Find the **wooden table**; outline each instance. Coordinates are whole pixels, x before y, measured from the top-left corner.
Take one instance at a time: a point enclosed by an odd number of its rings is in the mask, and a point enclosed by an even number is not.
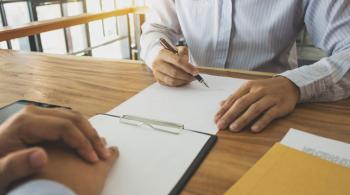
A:
[[[1,91],[0,106],[22,99],[26,99],[71,107],[89,117],[97,113],[107,112],[143,89],[155,82],[150,71],[141,62],[117,61],[84,57],[59,56],[51,55],[27,53],[0,50],[0,87]],[[287,117],[273,122],[263,133],[255,134],[245,131],[241,133],[219,132],[218,142],[184,190],[182,194],[222,194],[242,176],[274,143],[279,141],[291,127],[350,143],[350,99],[335,103],[319,103],[303,105],[299,105],[293,113]],[[251,72],[242,72],[208,69],[202,69],[202,72],[219,75],[250,79],[268,78],[270,74],[258,74]]]

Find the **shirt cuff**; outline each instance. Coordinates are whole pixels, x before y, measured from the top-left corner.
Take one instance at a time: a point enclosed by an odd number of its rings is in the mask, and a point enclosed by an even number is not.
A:
[[[288,79],[292,82],[299,88],[300,92],[300,96],[299,103],[308,102],[316,98],[327,90],[327,86],[325,82],[324,83],[325,72],[321,71],[317,71],[317,69],[309,67],[304,66],[299,68],[281,73],[279,76],[282,76]],[[309,66],[313,66],[317,64],[317,63],[315,64]],[[322,61],[318,62],[318,63],[322,63]]]
[[[53,181],[47,180],[33,180],[20,185],[9,192],[7,195],[28,195],[32,194],[39,195],[77,195],[73,191],[64,185]]]
[[[160,33],[151,33],[153,34],[143,35],[144,36],[141,43],[141,57],[145,62],[147,66],[151,69],[152,69],[153,64],[159,53],[163,48],[160,43],[160,38],[164,38],[166,40],[170,43],[173,43],[173,41],[165,35],[164,35]]]
[[[151,50],[147,51],[147,54],[144,55],[143,59],[148,67],[151,69],[152,69],[153,64],[159,53],[162,48],[163,47],[159,44],[155,44],[155,46],[153,46]]]

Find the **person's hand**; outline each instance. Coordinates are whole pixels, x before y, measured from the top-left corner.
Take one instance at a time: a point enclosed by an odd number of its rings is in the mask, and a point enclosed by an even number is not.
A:
[[[106,160],[102,161],[92,164],[85,161],[80,158],[77,158],[74,152],[68,148],[66,148],[61,145],[48,144],[44,147],[48,154],[49,161],[47,165],[39,174],[35,175],[33,179],[46,179],[58,182],[68,187],[77,194],[86,195],[97,195],[101,194],[104,188],[105,182],[108,177],[108,175],[116,161],[119,154],[117,148],[111,148],[110,157]]]
[[[173,53],[165,49],[160,50],[160,51],[152,66],[154,76],[157,81],[161,84],[167,86],[176,87],[186,85],[194,80],[194,76],[198,75],[198,70],[194,66],[189,63],[189,58],[188,51],[187,47],[178,47],[179,55]]]
[[[42,149],[38,147],[32,147],[34,148],[25,149],[10,153],[4,157],[0,158],[0,194],[5,194],[6,191],[8,191],[8,187],[15,182],[34,174],[42,170],[45,165],[47,164],[48,160],[46,152]]]
[[[107,159],[110,154],[110,150],[106,148],[106,145],[102,138],[100,138],[96,131],[82,115],[76,112],[64,109],[46,109],[33,106],[27,106],[26,108],[12,116],[0,126],[0,191],[5,189],[8,185],[17,180],[28,176],[38,172],[46,166],[48,160],[47,153],[42,148],[38,147],[28,148],[31,146],[43,143],[61,141],[73,149],[83,158],[90,163],[94,163],[102,159]]]
[[[238,132],[252,123],[251,130],[253,132],[261,132],[269,123],[275,119],[285,116],[293,111],[299,99],[299,90],[297,86],[285,77],[273,77],[275,78],[261,80],[249,81],[247,82],[238,90],[227,99],[221,103],[221,108],[215,117],[215,122],[220,130],[228,129],[234,132]]]

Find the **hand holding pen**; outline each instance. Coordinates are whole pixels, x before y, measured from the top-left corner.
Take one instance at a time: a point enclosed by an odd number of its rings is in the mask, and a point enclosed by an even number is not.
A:
[[[155,77],[159,83],[168,86],[180,86],[185,85],[191,82],[197,78],[199,79],[199,73],[197,69],[193,65],[189,63],[188,51],[186,47],[179,47],[178,49],[172,46],[171,47],[163,45],[164,49],[160,51],[153,63],[153,72]],[[202,84],[204,81],[201,77]],[[164,40],[163,43],[164,45]]]

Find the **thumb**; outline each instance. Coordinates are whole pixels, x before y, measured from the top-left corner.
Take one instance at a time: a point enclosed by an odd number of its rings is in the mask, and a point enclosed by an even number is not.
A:
[[[32,148],[23,150],[11,153],[4,157],[0,159],[0,189],[4,190],[9,185],[13,182],[17,180],[31,175],[39,171],[47,164],[48,158],[46,153],[43,149],[39,148]]]
[[[112,147],[109,149],[111,152],[111,156],[108,162],[108,164],[110,164],[112,166],[118,158],[119,156],[119,149],[116,147]]]
[[[189,52],[187,47],[183,46],[179,46],[178,49],[179,55],[182,56],[188,56],[188,54]]]

